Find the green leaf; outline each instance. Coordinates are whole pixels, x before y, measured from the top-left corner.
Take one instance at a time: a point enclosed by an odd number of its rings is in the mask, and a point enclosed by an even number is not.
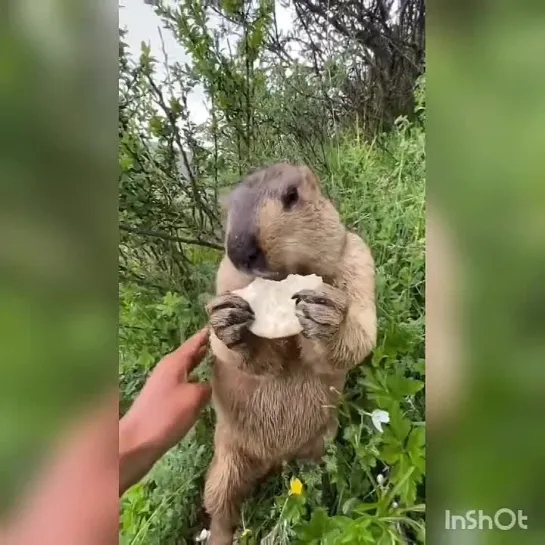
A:
[[[386,445],[380,452],[379,459],[391,466],[395,464],[399,460],[401,455],[402,455],[402,451],[401,444],[398,442],[394,444]]]
[[[411,428],[411,421],[404,417],[399,406],[394,406],[390,411],[390,420],[389,427],[401,443],[407,438]]]
[[[412,483],[410,478],[415,470],[415,468],[406,462],[406,458],[402,457],[394,469],[391,480],[397,484],[389,491],[386,497],[386,503],[390,504],[397,495],[405,499],[407,503],[412,503],[408,497],[410,490],[409,490]]]
[[[356,498],[351,498],[344,502],[344,503],[341,510],[344,515],[350,515],[351,513],[355,508],[355,507],[358,503],[358,499]]]
[[[126,155],[125,155],[120,158],[120,166],[121,170],[126,172],[127,171],[131,170],[134,166],[134,161],[130,156]]]
[[[378,505],[377,503],[359,503],[354,507],[354,511],[358,514],[367,513],[368,511],[372,511],[377,509]]]
[[[308,523],[301,525],[295,529],[296,535],[305,541],[303,542],[311,542],[314,540],[319,540],[327,530],[330,522],[326,511],[322,508],[316,508],[313,512],[310,520]]]
[[[385,530],[377,542],[376,541],[377,545],[394,545],[396,542],[393,532],[391,533],[386,530]]]
[[[415,451],[419,451],[425,447],[425,428],[421,426],[415,426],[411,431],[407,443],[407,450],[410,452]]]
[[[417,468],[420,474],[425,474],[425,428],[418,426],[412,429],[407,442],[407,452],[413,465]]]
[[[151,132],[156,136],[161,136],[163,128],[163,121],[158,116],[154,116],[149,120],[150,128]]]

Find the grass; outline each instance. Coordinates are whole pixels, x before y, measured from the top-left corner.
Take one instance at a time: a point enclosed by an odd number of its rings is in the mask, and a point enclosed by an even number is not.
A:
[[[425,172],[423,131],[401,119],[397,130],[386,138],[365,144],[355,134],[340,141],[329,154],[330,171],[320,173],[324,185],[348,227],[364,236],[376,259],[379,338],[374,355],[350,374],[340,410],[341,427],[321,466],[293,463],[263,484],[244,506],[239,544],[371,544],[420,543],[425,541],[424,523],[425,437],[424,414]],[[204,475],[211,457],[213,414],[209,408],[189,436],[158,463],[146,479],[127,493],[123,500],[120,530],[121,543],[156,545],[192,543],[206,523],[201,507]],[[205,321],[196,297],[172,295],[162,298],[142,294],[133,287],[121,286],[121,389],[127,401],[134,397],[155,361],[175,344],[180,322],[184,334],[189,334]],[[388,412],[390,420],[379,433],[369,416],[378,409]],[[290,494],[290,481],[296,477],[304,484],[302,494]]]

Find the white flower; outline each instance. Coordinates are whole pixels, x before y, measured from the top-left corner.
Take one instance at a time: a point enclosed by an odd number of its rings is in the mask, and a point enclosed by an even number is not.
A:
[[[205,529],[203,529],[199,535],[195,538],[195,541],[198,543],[202,542],[206,542],[210,536],[210,531]]]
[[[388,412],[380,409],[376,409],[371,413],[371,417],[373,424],[379,432],[383,433],[382,424],[390,422],[390,417]]]
[[[383,474],[379,474],[377,477],[377,482],[379,486],[383,484],[384,480],[384,476]]]
[[[399,506],[397,502],[395,500],[392,504],[392,507],[395,509],[397,509]]]

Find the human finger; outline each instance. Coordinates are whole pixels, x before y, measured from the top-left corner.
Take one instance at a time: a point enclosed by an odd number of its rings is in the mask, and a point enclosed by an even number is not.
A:
[[[180,366],[180,370],[187,374],[202,360],[208,348],[209,329],[205,327],[191,337],[169,355],[169,358],[176,362]]]
[[[184,397],[183,402],[186,406],[188,403],[190,407],[195,418],[196,418],[198,414],[210,400],[211,396],[212,390],[209,384],[196,382],[187,384],[188,390]]]

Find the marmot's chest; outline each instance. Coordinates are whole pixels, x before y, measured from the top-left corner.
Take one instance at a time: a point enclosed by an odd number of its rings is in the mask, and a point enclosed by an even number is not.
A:
[[[302,373],[302,380],[318,375],[331,372],[332,367],[328,359],[329,355],[326,350],[320,351],[316,344],[300,335],[286,339],[263,339],[259,347],[255,352],[252,359],[252,364],[255,368],[257,373],[272,372],[292,374],[300,369]]]
[[[273,456],[281,456],[300,447],[317,435],[323,432],[334,414],[335,395],[331,390],[331,381],[300,368],[301,370],[270,378],[240,377],[245,384],[239,382],[236,394],[232,391],[226,390],[218,383],[219,376],[216,375],[215,400],[224,418],[228,421],[233,434],[257,455],[261,453]]]

